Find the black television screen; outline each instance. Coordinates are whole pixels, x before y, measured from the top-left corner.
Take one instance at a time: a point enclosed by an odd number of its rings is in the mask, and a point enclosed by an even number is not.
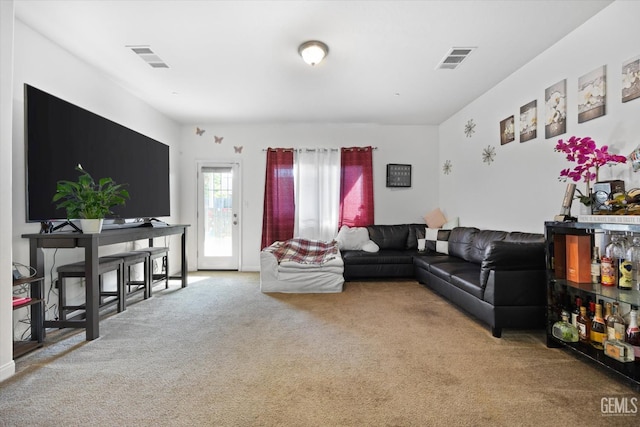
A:
[[[25,84],[26,193],[27,213],[27,222],[35,222],[66,219],[66,211],[57,208],[52,201],[58,180],[76,181],[79,175],[75,168],[79,163],[96,180],[105,177],[110,177],[119,184],[125,184],[130,196],[124,206],[117,206],[112,209],[114,213],[108,218],[133,219],[145,219],[170,215],[169,166],[169,147],[155,140],[29,85]]]

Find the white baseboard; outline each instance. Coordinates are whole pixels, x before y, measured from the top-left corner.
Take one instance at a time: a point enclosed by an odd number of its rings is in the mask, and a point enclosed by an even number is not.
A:
[[[12,359],[11,361],[2,366],[0,366],[0,382],[5,380],[14,375],[15,373],[15,363]]]

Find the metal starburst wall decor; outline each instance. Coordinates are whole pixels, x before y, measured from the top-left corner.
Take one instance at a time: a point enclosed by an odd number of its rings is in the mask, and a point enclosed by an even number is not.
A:
[[[489,164],[489,165],[494,161],[496,154],[495,149],[493,146],[489,145],[484,149],[482,154],[483,162]]]
[[[474,123],[473,119],[469,119],[465,126],[464,131],[466,137],[471,137],[474,132],[475,134],[475,128],[476,124]]]
[[[443,170],[444,174],[450,174],[452,169],[452,164],[450,160],[446,160],[443,166]]]

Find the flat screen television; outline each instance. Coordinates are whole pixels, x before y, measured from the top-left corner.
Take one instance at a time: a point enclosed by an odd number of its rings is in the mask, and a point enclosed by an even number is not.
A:
[[[74,168],[79,164],[97,180],[104,177],[111,177],[117,184],[125,184],[130,196],[125,205],[113,207],[113,214],[107,219],[148,219],[170,215],[169,152],[169,146],[29,85],[25,84],[26,192],[26,222],[66,220],[66,212],[51,202],[59,180],[77,181],[79,174]]]

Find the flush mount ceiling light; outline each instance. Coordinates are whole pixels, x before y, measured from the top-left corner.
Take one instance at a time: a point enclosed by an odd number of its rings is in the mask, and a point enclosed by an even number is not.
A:
[[[300,45],[298,51],[301,56],[306,63],[312,66],[314,66],[319,63],[325,58],[328,53],[328,47],[325,43],[318,41],[306,41]]]

